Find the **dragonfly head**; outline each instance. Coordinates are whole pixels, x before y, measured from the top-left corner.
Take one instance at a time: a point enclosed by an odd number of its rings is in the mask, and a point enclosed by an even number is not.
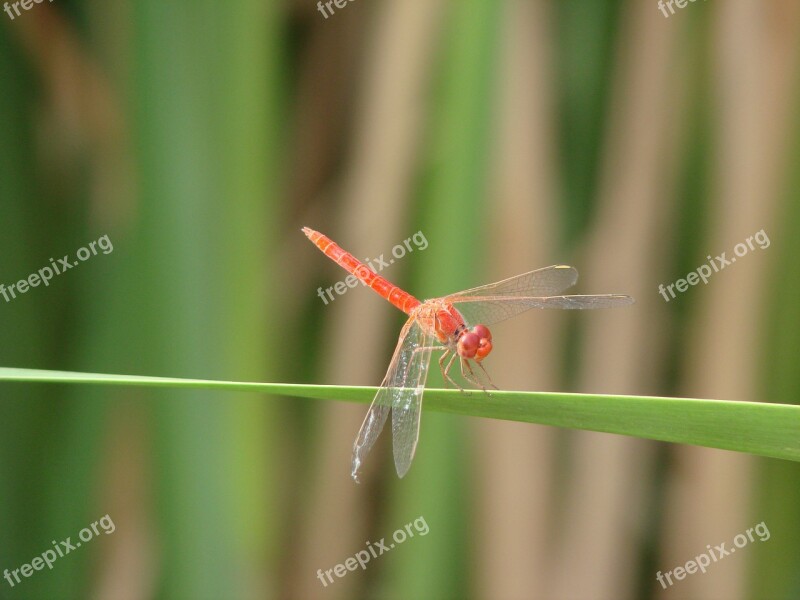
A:
[[[479,324],[464,332],[460,337],[457,344],[457,352],[462,358],[473,359],[478,362],[482,361],[492,350],[492,337],[488,327]]]

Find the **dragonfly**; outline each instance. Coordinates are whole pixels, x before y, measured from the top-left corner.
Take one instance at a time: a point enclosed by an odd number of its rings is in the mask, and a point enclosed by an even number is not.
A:
[[[493,337],[488,327],[534,308],[589,309],[620,307],[632,304],[635,299],[626,295],[565,295],[561,293],[577,283],[578,273],[573,266],[555,265],[535,270],[506,279],[446,296],[421,301],[388,281],[322,233],[304,226],[301,230],[320,251],[408,316],[402,328],[387,372],[367,412],[353,446],[351,476],[358,484],[360,471],[366,456],[378,439],[391,411],[392,419],[392,439],[395,468],[400,479],[407,473],[414,457],[419,436],[422,400],[432,352],[442,351],[438,363],[445,382],[465,391],[449,374],[456,363],[464,380],[488,393],[487,384],[497,390],[482,363],[493,349]]]

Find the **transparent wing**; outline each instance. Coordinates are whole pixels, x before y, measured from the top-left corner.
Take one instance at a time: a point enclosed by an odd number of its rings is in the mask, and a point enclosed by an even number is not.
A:
[[[409,339],[417,331],[416,340],[402,385],[403,387],[394,388],[393,393],[392,421],[393,443],[393,451],[396,470],[399,477],[403,477],[409,469],[414,456],[419,434],[422,400],[432,349],[432,336],[424,334],[416,323],[408,337]]]
[[[576,284],[579,275],[575,268],[564,265],[554,265],[532,271],[490,284],[470,289],[450,295],[446,298],[454,302],[456,298],[482,296],[513,296],[534,297],[555,296]]]
[[[448,298],[455,306],[469,324],[481,324],[490,325],[512,317],[533,308],[585,309],[608,308],[626,306],[634,303],[634,298],[623,295],[569,295],[538,297],[531,297],[499,296],[486,296],[464,297],[460,296]]]
[[[395,465],[399,476],[403,477],[408,470],[413,458],[418,438],[422,397],[432,349],[431,345],[432,339],[424,333],[417,322],[412,318],[407,321],[402,330],[387,373],[368,411],[354,444],[351,475],[358,483],[358,473],[366,455],[371,449],[384,426],[390,410],[392,411],[392,424]]]

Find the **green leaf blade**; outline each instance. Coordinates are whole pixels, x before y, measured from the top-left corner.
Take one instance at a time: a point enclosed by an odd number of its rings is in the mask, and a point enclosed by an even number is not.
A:
[[[781,404],[718,400],[640,396],[511,391],[493,391],[489,394],[479,391],[461,392],[457,390],[429,389],[425,391],[424,406],[426,410],[631,436],[646,439],[716,448],[800,462],[800,406]],[[126,375],[116,375],[9,368],[0,368],[0,382],[19,382],[158,387],[250,392],[323,400],[370,402],[376,391],[375,387],[221,381]]]

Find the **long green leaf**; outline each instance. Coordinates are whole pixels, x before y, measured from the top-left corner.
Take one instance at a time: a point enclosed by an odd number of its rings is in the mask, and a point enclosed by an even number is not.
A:
[[[481,392],[462,393],[456,390],[430,389],[425,392],[425,407],[435,411],[626,435],[649,439],[717,448],[800,462],[800,406],[781,404],[683,398],[515,391],[492,391],[489,396]],[[139,386],[257,392],[305,398],[369,402],[377,390],[373,387],[218,381],[210,380],[82,373],[12,368],[0,368],[0,381]]]

